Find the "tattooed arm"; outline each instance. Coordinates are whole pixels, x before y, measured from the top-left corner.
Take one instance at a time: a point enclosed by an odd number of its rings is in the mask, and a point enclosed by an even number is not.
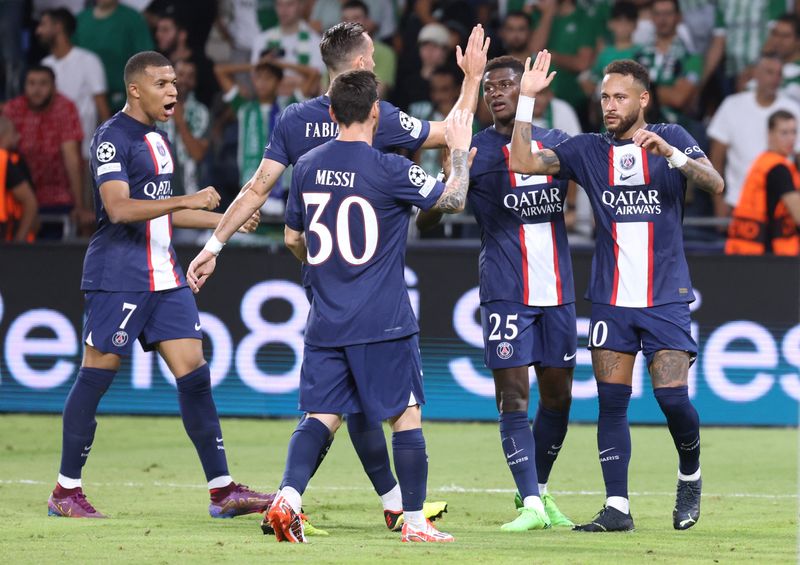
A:
[[[431,210],[446,213],[458,213],[464,210],[469,182],[469,168],[468,164],[469,154],[466,150],[456,149],[452,151],[451,160],[451,172],[450,177],[447,181],[444,191]]]
[[[678,169],[694,186],[711,194],[716,195],[722,195],[724,188],[724,181],[719,173],[716,171],[708,158],[703,157],[698,159],[689,159],[686,164]]]
[[[722,194],[724,187],[724,182],[721,176],[706,157],[696,159],[687,158],[686,163],[677,168],[695,187],[715,195]],[[632,137],[634,143],[649,152],[669,159],[676,149],[656,133],[645,129],[638,129]]]
[[[253,177],[244,186],[236,198],[226,211],[220,220],[214,232],[213,237],[223,244],[253,216],[265,202],[275,183],[285,169],[284,165],[270,159],[263,159]],[[187,281],[193,292],[197,293],[208,278],[214,272],[217,255],[204,248],[189,265],[186,274]]]
[[[553,175],[558,174],[561,168],[559,159],[555,152],[550,149],[545,149],[532,153],[531,145],[532,125],[528,122],[515,121],[512,139],[509,162],[511,170],[519,173]]]

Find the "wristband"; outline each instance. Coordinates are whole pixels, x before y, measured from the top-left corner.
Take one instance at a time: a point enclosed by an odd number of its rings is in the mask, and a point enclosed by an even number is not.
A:
[[[225,245],[225,243],[218,240],[215,235],[212,235],[206,243],[203,249],[209,252],[217,257]]]
[[[672,154],[668,157],[666,159],[670,168],[680,168],[688,162],[688,156],[675,146],[672,146]]]
[[[436,179],[436,180],[440,182],[444,182],[445,180],[445,174],[443,169],[437,174]]]
[[[532,124],[535,98],[524,95],[519,95],[516,113],[515,120]]]

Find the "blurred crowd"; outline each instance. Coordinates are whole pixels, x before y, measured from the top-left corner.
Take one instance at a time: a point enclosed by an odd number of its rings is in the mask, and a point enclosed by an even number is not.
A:
[[[226,206],[256,169],[277,117],[286,105],[324,93],[328,78],[318,49],[321,33],[341,20],[361,22],[374,39],[376,68],[384,97],[415,117],[431,120],[444,119],[458,99],[462,76],[455,62],[455,45],[464,45],[473,24],[481,23],[492,38],[490,57],[509,54],[522,60],[541,49],[551,50],[557,75],[549,90],[536,98],[536,125],[574,133],[603,131],[598,94],[603,66],[618,58],[634,58],[649,68],[654,102],[648,119],[684,125],[726,179],[725,194],[717,198],[688,189],[686,240],[722,248],[728,224],[754,160],[768,148],[768,118],[779,110],[800,118],[800,0],[93,0],[3,0],[0,4],[0,222],[5,240],[58,239],[90,235],[95,221],[88,165],[90,139],[97,125],[124,106],[123,66],[131,54],[154,48],[175,63],[179,96],[173,120],[160,126],[168,132],[179,165],[172,184],[175,194],[190,193],[210,184],[217,188]],[[592,219],[587,199],[579,189],[570,195],[569,226],[578,239],[592,240]],[[281,222],[287,174],[263,209],[265,219]],[[429,149],[411,157],[433,174],[439,171],[441,155]],[[475,237],[475,227],[467,221],[445,227],[444,236]],[[477,111],[476,129],[491,125],[491,116],[482,101]],[[800,150],[795,130],[794,154]]]

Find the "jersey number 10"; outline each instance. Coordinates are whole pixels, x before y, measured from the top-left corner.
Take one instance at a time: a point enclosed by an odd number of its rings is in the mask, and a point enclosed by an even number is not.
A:
[[[378,224],[376,212],[369,202],[360,196],[348,196],[340,203],[336,213],[335,242],[341,257],[347,262],[353,265],[361,265],[367,263],[375,254],[378,243]],[[309,251],[307,259],[310,265],[317,265],[326,261],[333,252],[334,238],[329,227],[319,221],[332,196],[330,193],[303,193],[303,199],[307,210],[309,206],[316,206],[308,226],[308,231],[316,234],[320,241],[319,251],[312,255]],[[362,255],[358,258],[354,254],[351,243],[351,231],[349,210],[353,205],[360,208],[363,221],[364,247]]]

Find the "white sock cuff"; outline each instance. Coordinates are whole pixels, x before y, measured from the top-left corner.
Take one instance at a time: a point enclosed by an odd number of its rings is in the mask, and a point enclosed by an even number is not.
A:
[[[395,511],[402,510],[402,494],[399,485],[396,484],[390,491],[380,496],[384,511],[385,510],[390,510]]]
[[[302,506],[302,496],[297,490],[292,487],[287,486],[280,489],[279,495],[284,497],[288,503],[292,506],[292,508],[296,513],[300,513]]]
[[[229,485],[233,480],[231,476],[227,475],[221,476],[215,478],[208,482],[208,488],[210,489],[221,488]]]
[[[701,475],[701,471],[699,467],[696,472],[689,475],[685,475],[678,471],[678,476],[679,480],[686,481],[696,481],[700,479]]]
[[[79,488],[83,486],[80,478],[75,479],[67,477],[59,473],[57,481],[62,488],[69,489]]]
[[[614,508],[625,514],[630,514],[630,506],[629,499],[624,497],[612,496],[607,498],[606,505]]]
[[[541,512],[544,512],[544,507],[540,497],[538,496],[526,496],[523,500],[523,506],[526,508],[533,508]]]
[[[416,529],[424,529],[426,523],[423,511],[419,510],[420,511],[404,511],[404,522]]]
[[[538,485],[540,496],[547,494],[547,483],[538,483]]]

